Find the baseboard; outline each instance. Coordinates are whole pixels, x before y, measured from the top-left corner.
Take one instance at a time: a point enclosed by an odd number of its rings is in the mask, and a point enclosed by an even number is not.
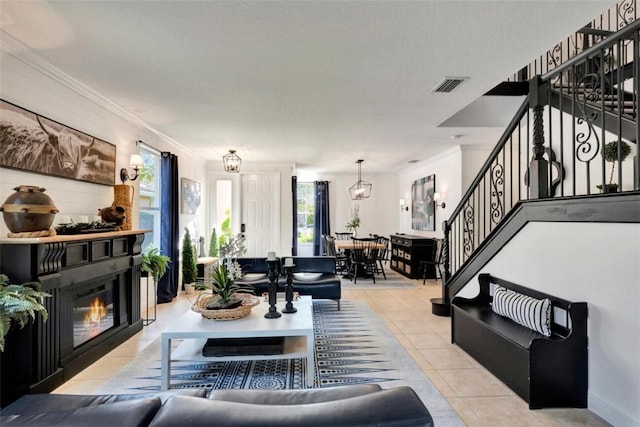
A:
[[[616,409],[606,402],[595,396],[590,392],[588,395],[589,408],[588,409],[609,423],[617,427],[640,427],[640,420],[634,420],[625,414]]]

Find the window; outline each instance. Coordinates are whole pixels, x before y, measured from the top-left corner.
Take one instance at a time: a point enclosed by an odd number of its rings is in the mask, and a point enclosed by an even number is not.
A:
[[[297,183],[297,237],[298,245],[313,244],[314,220],[315,199],[314,190],[314,183]]]
[[[160,248],[160,217],[161,195],[160,190],[162,181],[160,163],[160,154],[141,146],[140,151],[143,161],[143,166],[140,172],[140,229],[150,229],[151,231],[145,234],[145,238],[142,249],[145,253],[151,245],[156,248]]]

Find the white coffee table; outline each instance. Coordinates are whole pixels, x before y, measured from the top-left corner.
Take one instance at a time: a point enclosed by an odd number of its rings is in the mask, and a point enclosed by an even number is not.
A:
[[[293,303],[298,311],[292,314],[282,314],[281,318],[269,319],[264,317],[269,307],[262,297],[260,304],[253,308],[250,315],[241,319],[224,321],[210,320],[190,310],[171,324],[161,335],[162,342],[161,377],[161,390],[170,389],[170,379],[171,361],[212,361],[289,359],[307,357],[307,374],[308,384],[312,385],[315,377],[313,320],[312,315],[312,301],[310,296],[302,296]],[[260,337],[285,337],[284,353],[275,355],[243,355],[208,357],[202,356],[202,348],[208,339],[231,338],[257,338]],[[174,339],[185,340],[171,353],[171,342]],[[281,312],[284,307],[285,301],[278,301],[277,308]]]

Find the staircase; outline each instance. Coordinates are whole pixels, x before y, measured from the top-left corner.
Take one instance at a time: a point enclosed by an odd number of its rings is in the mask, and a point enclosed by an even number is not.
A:
[[[444,269],[442,297],[431,300],[433,314],[449,316],[451,300],[521,228],[531,221],[640,222],[640,175],[638,103],[640,84],[640,18],[628,22],[617,32],[595,29],[593,23],[578,34],[590,36],[588,44],[583,38],[583,50],[562,62],[547,61],[547,70],[529,80],[529,93],[487,160],[449,219],[444,224],[443,265]],[[617,154],[614,159],[605,160],[603,146],[611,143],[615,145]],[[603,192],[609,182],[617,184],[618,192],[612,194]],[[515,77],[521,78],[537,67],[530,65]],[[623,155],[625,144],[631,147],[630,160]],[[595,36],[600,40],[592,44]]]

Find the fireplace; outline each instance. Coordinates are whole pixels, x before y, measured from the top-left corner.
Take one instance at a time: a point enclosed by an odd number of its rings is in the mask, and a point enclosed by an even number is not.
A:
[[[73,296],[72,316],[73,320],[73,346],[76,348],[88,341],[96,337],[115,326],[114,309],[114,295],[112,287],[107,284],[100,284],[102,285],[85,287],[80,291],[75,293]]]
[[[140,276],[141,248],[145,234],[140,230],[73,236],[57,236],[40,239],[0,239],[0,273],[7,275],[17,282],[37,281],[52,296],[43,301],[49,315],[46,323],[40,319],[29,323],[22,329],[12,330],[7,336],[5,351],[0,353],[0,407],[5,406],[26,393],[47,393],[58,387],[141,330],[143,326],[140,314]]]

